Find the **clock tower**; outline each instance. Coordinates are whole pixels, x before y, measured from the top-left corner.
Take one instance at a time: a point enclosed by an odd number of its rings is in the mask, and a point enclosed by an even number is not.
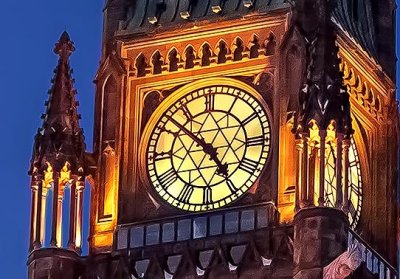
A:
[[[36,137],[31,167],[32,209],[29,278],[392,278],[397,278],[397,224],[398,114],[394,80],[394,26],[385,23],[393,21],[394,2],[387,0],[377,5],[371,1],[296,0],[290,3],[282,0],[201,0],[107,0],[104,9],[104,27],[101,62],[95,80],[94,148],[86,152],[68,60],[75,47],[67,33],[63,34],[55,48],[59,60],[43,124]],[[90,220],[82,220],[82,197],[85,179],[91,189]],[[47,215],[52,217],[52,240],[47,244],[44,237]],[[64,248],[61,233],[63,226],[69,226],[69,244]],[[62,220],[63,200],[68,200],[70,220]],[[89,255],[81,256],[81,241],[89,241]],[[82,224],[90,224],[89,239],[82,239]],[[46,208],[47,193],[52,193],[52,208]],[[64,199],[66,189],[70,189],[71,199]]]

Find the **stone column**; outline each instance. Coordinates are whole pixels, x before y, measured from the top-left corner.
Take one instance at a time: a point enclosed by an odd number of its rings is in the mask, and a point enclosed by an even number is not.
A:
[[[35,178],[37,179],[32,179],[31,188],[32,192],[31,211],[31,221],[30,244],[30,250],[39,249],[42,245],[40,237],[41,231],[40,233],[41,227],[41,205],[42,201],[41,197],[43,184],[40,177]]]
[[[336,192],[337,190],[336,197],[336,208],[341,209],[343,204],[343,183],[342,179],[343,175],[342,176],[343,168],[343,134],[339,134],[337,140],[337,149],[336,170]]]
[[[323,268],[330,263],[347,249],[348,231],[348,221],[346,215],[340,210],[329,208],[314,207],[300,210],[295,216],[294,221],[294,279],[322,279],[323,272]]]
[[[308,201],[307,203],[308,198],[307,194],[308,186],[308,168],[309,164],[308,159],[309,159],[308,154],[308,145],[307,134],[304,133],[302,136],[303,148],[302,152],[301,179],[301,201],[300,205],[302,208],[308,206]]]
[[[46,225],[46,212],[47,204],[46,206],[48,192],[50,187],[50,185],[45,185],[42,183],[41,201],[41,205],[40,218],[39,217],[40,223],[40,236],[38,236],[39,238],[41,243],[44,244],[45,242],[45,237],[46,229],[45,231]]]
[[[70,195],[70,214],[69,219],[70,217],[69,224],[69,233],[68,248],[71,250],[75,250],[76,246],[76,220],[77,216],[76,211],[76,182],[75,180],[71,186]]]
[[[314,198],[315,188],[315,182],[316,166],[316,162],[318,154],[317,155],[318,152],[317,147],[312,147],[310,151],[309,164],[308,184],[308,204],[309,206],[313,206],[315,205],[314,201],[315,197]]]
[[[349,209],[349,156],[350,140],[347,139],[343,141],[343,211],[347,213]]]
[[[62,208],[63,192],[64,188],[63,185],[60,185],[59,173],[54,173],[53,184],[53,207],[52,226],[51,247],[61,247],[62,245],[61,235],[62,231],[61,232],[62,222]]]
[[[85,186],[85,181],[83,180],[78,180],[76,186],[76,216],[75,243],[76,251],[81,254],[82,240],[82,221],[83,193]]]
[[[300,199],[301,183],[302,183],[301,176],[302,156],[302,141],[301,139],[297,139],[296,141],[296,145],[298,152],[298,164],[296,170],[296,180],[295,199],[295,212],[297,212],[300,208]]]
[[[325,202],[325,164],[326,140],[326,136],[327,132],[322,130],[319,132],[320,138],[320,152],[319,179],[319,193],[318,204],[320,207],[324,206]]]

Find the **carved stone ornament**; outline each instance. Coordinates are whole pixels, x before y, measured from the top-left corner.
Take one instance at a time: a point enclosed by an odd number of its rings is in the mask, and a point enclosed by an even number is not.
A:
[[[361,265],[362,259],[361,252],[358,247],[354,246],[347,251],[342,254],[327,266],[323,269],[323,279],[345,279]]]

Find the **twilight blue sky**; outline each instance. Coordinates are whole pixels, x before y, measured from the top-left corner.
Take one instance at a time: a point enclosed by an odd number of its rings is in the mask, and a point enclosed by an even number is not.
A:
[[[27,174],[32,147],[33,137],[41,123],[40,116],[44,111],[44,102],[47,98],[47,91],[50,87],[52,72],[57,62],[57,58],[52,51],[54,44],[62,32],[66,29],[75,43],[77,49],[72,58],[72,62],[80,106],[79,110],[82,115],[81,124],[85,131],[87,147],[91,151],[94,90],[92,81],[96,71],[100,55],[102,20],[102,10],[103,0],[43,0],[31,1],[1,0],[0,17],[0,90],[2,105],[0,112],[0,125],[2,133],[0,137],[1,148],[0,169],[1,182],[0,187],[1,194],[0,203],[0,278],[26,278],[26,261],[28,245],[29,227],[30,197],[29,178]]]
[[[2,177],[0,200],[0,278],[26,278],[26,265],[29,232],[30,192],[27,172],[32,149],[33,137],[41,123],[40,117],[44,110],[44,104],[57,61],[57,57],[53,52],[54,44],[65,29],[69,32],[77,50],[72,57],[72,63],[80,104],[79,111],[82,115],[81,124],[85,131],[86,141],[89,150],[91,149],[94,90],[93,81],[99,61],[101,40],[103,0],[41,0],[31,1],[1,0],[0,13],[0,92],[2,100],[2,107],[0,111],[0,125],[2,133],[0,140],[2,149],[0,160],[0,177]]]

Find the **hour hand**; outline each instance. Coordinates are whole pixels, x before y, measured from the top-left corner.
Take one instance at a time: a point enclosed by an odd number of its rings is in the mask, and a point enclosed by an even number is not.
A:
[[[217,174],[221,175],[222,176],[227,177],[228,175],[228,164],[226,163],[222,164],[222,162],[220,166],[218,166],[217,170]]]
[[[213,160],[217,165],[217,174],[221,175],[225,177],[228,176],[228,164],[226,163],[223,164],[219,159],[218,156],[217,148],[215,148],[211,145],[213,144],[205,143],[204,141],[203,150],[210,156],[210,160]]]
[[[195,135],[185,127],[173,118],[172,117],[168,117],[169,119],[173,124],[179,128],[201,147],[202,147],[204,152],[210,156],[210,160],[213,160],[217,165],[217,173],[220,175],[224,176],[228,176],[228,167],[227,163],[224,164],[219,160],[218,155],[217,149],[211,144],[210,143],[206,143],[204,139],[200,138]]]

